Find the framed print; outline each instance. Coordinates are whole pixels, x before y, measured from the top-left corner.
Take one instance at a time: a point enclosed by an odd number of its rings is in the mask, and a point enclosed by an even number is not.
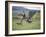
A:
[[[24,2],[20,1],[22,2],[18,1],[5,1],[5,34],[6,36],[10,36],[23,35],[27,35],[40,34],[44,34],[45,32],[45,4],[44,3],[36,2]]]

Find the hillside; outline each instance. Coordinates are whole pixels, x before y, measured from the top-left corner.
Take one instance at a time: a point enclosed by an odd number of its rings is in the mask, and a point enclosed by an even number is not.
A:
[[[16,15],[21,13],[21,14],[25,13],[27,17],[28,16],[31,16],[35,14],[35,13],[39,11],[40,10],[34,10],[22,7],[18,6],[13,6],[12,9],[12,15],[13,17],[16,16]]]

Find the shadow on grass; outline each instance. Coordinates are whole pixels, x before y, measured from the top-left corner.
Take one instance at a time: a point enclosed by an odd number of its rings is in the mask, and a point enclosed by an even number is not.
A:
[[[15,23],[18,25],[22,25],[22,23]]]

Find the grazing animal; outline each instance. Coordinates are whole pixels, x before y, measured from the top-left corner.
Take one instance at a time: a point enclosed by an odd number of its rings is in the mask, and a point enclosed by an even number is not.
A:
[[[31,17],[30,16],[28,17],[27,18],[25,13],[23,14],[18,14],[19,18],[20,19],[21,19],[20,23],[16,23],[19,25],[22,24],[23,20],[24,20],[29,23],[33,22],[32,21]],[[28,20],[25,20],[26,19]]]
[[[24,19],[28,19],[26,21],[29,23],[33,22],[32,21],[31,17],[30,16],[28,17],[27,18],[25,13],[24,13],[21,19],[21,22],[19,23],[22,23]]]
[[[30,16],[27,20],[28,23],[31,23],[32,21],[31,17]]]

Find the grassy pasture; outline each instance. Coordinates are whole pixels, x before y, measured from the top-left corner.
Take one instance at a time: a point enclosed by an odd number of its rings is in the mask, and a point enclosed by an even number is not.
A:
[[[23,20],[22,24],[17,25],[19,24],[17,24],[15,23],[22,21],[18,19],[16,19],[12,17],[12,30],[31,30],[40,29],[40,13],[36,13],[32,18],[32,22],[30,23],[29,23],[24,20]]]

